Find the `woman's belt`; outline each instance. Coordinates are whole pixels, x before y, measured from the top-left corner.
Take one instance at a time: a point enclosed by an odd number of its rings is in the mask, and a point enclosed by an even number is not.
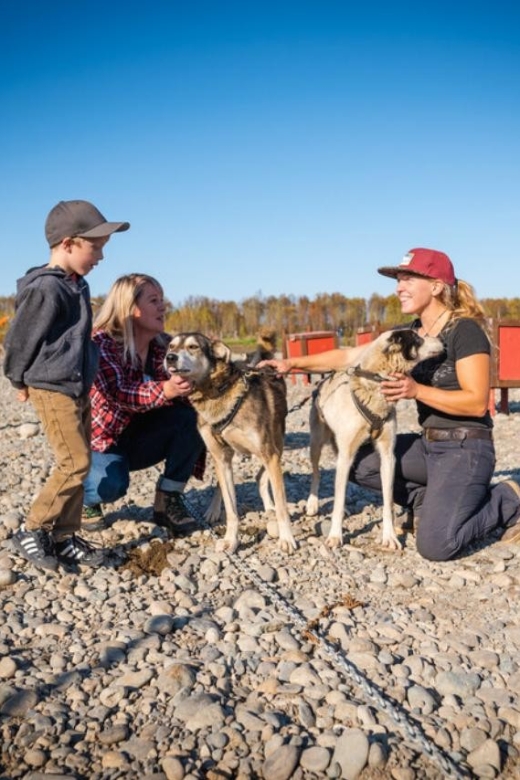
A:
[[[436,428],[428,427],[424,429],[424,436],[427,441],[463,441],[467,439],[484,439],[491,440],[493,437],[492,429],[488,428],[467,427],[447,428]]]

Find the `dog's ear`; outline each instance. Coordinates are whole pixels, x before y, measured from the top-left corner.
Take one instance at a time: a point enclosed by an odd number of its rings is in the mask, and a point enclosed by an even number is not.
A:
[[[382,346],[382,350],[383,354],[388,355],[394,354],[400,352],[402,348],[401,345],[401,339],[399,335],[400,331],[392,331],[385,335],[387,336],[386,341]]]
[[[224,361],[225,362],[230,362],[231,358],[231,349],[225,344],[221,341],[216,340],[212,342],[212,352],[215,359]]]
[[[384,352],[388,354],[402,353],[403,358],[407,361],[412,361],[417,358],[418,348],[424,342],[415,330],[408,328],[397,329],[391,332],[387,345]]]

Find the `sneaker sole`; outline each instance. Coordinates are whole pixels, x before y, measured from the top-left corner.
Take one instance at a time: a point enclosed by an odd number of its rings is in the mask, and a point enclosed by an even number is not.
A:
[[[97,567],[101,567],[104,562],[104,558],[94,561],[83,558],[81,560],[77,560],[57,555],[57,559],[58,563],[65,567],[75,567],[80,566]]]

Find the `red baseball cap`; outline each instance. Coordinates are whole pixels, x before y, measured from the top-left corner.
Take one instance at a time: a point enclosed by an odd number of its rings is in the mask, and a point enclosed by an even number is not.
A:
[[[413,248],[404,257],[399,266],[393,267],[382,267],[378,269],[378,273],[387,277],[396,278],[398,274],[403,272],[434,279],[438,279],[451,286],[456,283],[456,279],[453,265],[448,256],[444,253],[436,250],[423,248]]]

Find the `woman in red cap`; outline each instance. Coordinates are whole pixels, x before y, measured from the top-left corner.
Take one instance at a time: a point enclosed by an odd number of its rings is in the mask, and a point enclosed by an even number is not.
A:
[[[485,314],[469,283],[456,279],[452,263],[446,254],[432,249],[416,248],[407,253],[398,266],[378,268],[380,274],[397,279],[397,294],[404,314],[417,316],[411,325],[420,335],[440,337],[445,346],[444,354],[421,363],[408,375],[401,374],[381,383],[381,390],[389,400],[415,399],[422,432],[397,434],[394,500],[414,514],[417,550],[427,559],[441,561],[451,559],[472,542],[485,536],[497,528],[503,528],[502,541],[520,542],[520,486],[511,479],[491,485],[495,464],[492,422],[488,409],[490,386],[490,345]],[[359,348],[269,362],[282,372],[297,368],[307,371],[343,368],[354,361],[359,353]],[[379,456],[370,443],[359,450],[350,474],[351,482],[381,492]]]

